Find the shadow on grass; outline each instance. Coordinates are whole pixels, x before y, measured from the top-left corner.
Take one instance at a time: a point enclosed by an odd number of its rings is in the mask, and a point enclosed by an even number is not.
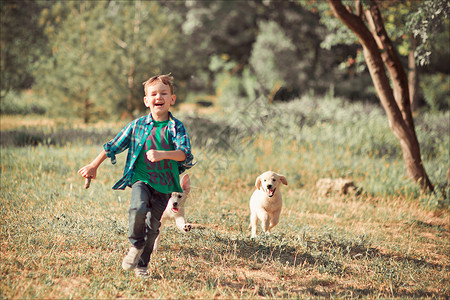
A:
[[[425,268],[440,272],[447,266],[428,262],[424,260],[396,254],[384,253],[363,241],[353,240],[336,241],[331,237],[311,237],[301,241],[295,241],[293,237],[281,234],[273,234],[269,236],[261,235],[254,239],[244,236],[231,236],[207,230],[204,232],[197,231],[195,239],[201,243],[206,243],[199,248],[186,246],[182,251],[184,255],[201,258],[212,263],[216,262],[219,257],[236,256],[246,262],[246,267],[250,270],[260,270],[268,264],[274,266],[274,273],[281,272],[284,266],[300,268],[326,275],[331,278],[356,277],[363,276],[368,287],[344,286],[335,282],[335,280],[327,281],[314,280],[289,291],[293,293],[305,293],[310,295],[323,297],[342,296],[360,297],[381,295],[392,297],[426,297],[445,296],[445,290],[438,294],[428,291],[409,287],[402,281],[405,276],[402,272],[419,271]],[[361,270],[350,267],[353,263],[360,264]],[[398,267],[390,265],[393,260],[399,262]]]

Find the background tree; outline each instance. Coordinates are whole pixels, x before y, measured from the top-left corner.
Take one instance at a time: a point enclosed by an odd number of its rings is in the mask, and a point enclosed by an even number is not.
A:
[[[419,183],[424,190],[434,190],[424,168],[420,153],[420,148],[415,131],[411,110],[407,76],[395,49],[386,31],[379,7],[375,0],[370,0],[368,6],[364,6],[361,2],[357,0],[353,9],[344,6],[341,1],[335,1],[327,0],[334,14],[356,35],[364,50],[364,56],[380,101],[386,111],[391,129],[400,142],[401,147],[408,177]]]
[[[122,117],[131,118],[145,108],[142,102],[143,94],[142,82],[153,74],[181,70],[186,64],[177,56],[182,52],[180,32],[167,16],[165,9],[160,7],[157,2],[142,1],[126,2],[116,1],[102,2],[63,2],[58,4],[70,12],[60,27],[56,27],[50,22],[46,31],[52,32],[49,41],[53,51],[51,58],[45,58],[35,74],[47,74],[38,78],[36,88],[52,98],[58,107],[60,115],[74,110],[69,107],[75,107],[76,114],[88,122],[95,118],[104,118],[113,114],[122,113]]]
[[[272,96],[284,100],[298,96],[308,90],[323,91],[326,87],[327,75],[325,64],[333,65],[337,61],[329,60],[325,54],[326,50],[321,49],[320,44],[321,40],[325,35],[325,29],[319,22],[318,16],[291,2],[274,3],[270,2],[264,6],[265,12],[258,21],[258,33],[256,41],[253,45],[250,60],[250,65],[260,83],[260,87],[269,97],[269,103],[272,99]]]
[[[0,46],[1,84],[0,88],[2,97],[9,91],[13,89],[19,90],[31,87],[34,81],[32,69],[39,58],[47,53],[46,42],[46,38],[40,26],[37,26],[42,7],[35,1],[13,1],[1,1],[0,6]]]
[[[40,65],[35,71],[37,81],[36,90],[47,95],[55,104],[55,113],[66,117],[73,112],[83,118],[85,122],[89,122],[94,114],[101,114],[103,109],[95,107],[98,76],[98,70],[101,66],[96,59],[101,51],[102,30],[105,25],[101,25],[104,17],[103,13],[104,5],[96,2],[60,2],[52,7],[52,11],[67,11],[66,17],[60,26],[55,26],[55,24],[46,20],[53,18],[52,12],[48,13],[44,11],[42,23],[46,24],[45,30],[48,35],[52,53],[51,57],[42,57]],[[95,26],[99,30],[93,31],[89,29]],[[107,103],[110,107],[112,103]]]
[[[329,89],[331,81],[348,81],[350,71],[337,67],[344,58],[355,53],[357,47],[350,45],[337,46],[331,51],[320,46],[326,35],[326,27],[319,23],[319,15],[304,8],[296,3],[288,1],[196,1],[187,3],[173,2],[166,4],[182,12],[184,20],[183,29],[195,45],[200,57],[213,59],[210,66],[210,80],[215,83],[216,90],[222,91],[227,82],[233,85],[233,89],[241,91],[232,80],[238,77],[254,77],[249,81],[257,80],[257,92],[267,97],[276,93],[278,98],[287,100],[308,92],[323,93]],[[367,88],[366,78],[361,75],[352,79],[351,84],[343,85],[336,84],[336,92],[364,96],[371,95],[371,91],[361,93],[361,89]],[[216,67],[221,59],[223,68]],[[243,90],[249,91],[253,88],[247,87]],[[229,77],[221,73],[229,73]],[[238,97],[242,98],[240,91]]]
[[[450,107],[449,95],[450,96],[449,86],[450,60],[450,48],[449,44],[450,36],[450,22],[448,18],[450,11],[450,2],[443,0],[437,0],[433,1],[425,1],[419,2],[417,9],[409,17],[406,21],[406,28],[410,32],[416,47],[414,55],[417,64],[421,67],[424,74],[421,78],[419,85],[420,86],[426,102],[433,110],[448,110]]]

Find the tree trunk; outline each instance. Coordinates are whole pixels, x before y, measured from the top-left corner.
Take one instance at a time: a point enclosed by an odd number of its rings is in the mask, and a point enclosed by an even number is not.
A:
[[[131,119],[134,118],[135,105],[134,102],[134,86],[135,88],[134,81],[134,65],[129,66],[128,75],[128,87],[127,106],[127,110],[129,115]]]
[[[88,95],[88,91],[86,90],[85,89],[82,93],[83,96],[82,96],[84,100],[83,101],[84,105],[83,112],[83,120],[85,124],[87,124],[89,123],[91,118],[90,107],[92,103],[89,100]]]
[[[415,57],[414,53],[417,46],[417,41],[411,34],[411,46],[413,48],[409,50],[408,59],[408,78],[411,107],[412,112],[416,112],[418,109],[418,95],[417,91],[419,79],[418,78],[418,74],[416,66]]]
[[[89,100],[89,91],[87,88],[82,91],[81,95],[83,102],[83,120],[85,124],[90,123],[91,111],[90,107],[92,103]],[[83,49],[83,54],[81,57],[81,65],[84,66],[87,64],[87,57],[88,53],[87,49],[86,28],[86,24],[83,17],[81,17],[81,22],[80,26],[81,34],[81,42]],[[84,13],[85,8],[85,4],[81,2],[80,7],[80,15],[82,16]],[[82,74],[87,77],[88,77],[87,74]]]
[[[402,151],[408,178],[413,180],[420,184],[422,190],[433,190],[433,187],[425,171],[421,158],[419,145],[415,131],[409,98],[409,94],[407,77],[393,46],[384,28],[384,24],[376,2],[374,0],[370,0],[370,10],[365,11],[365,16],[372,30],[368,29],[360,15],[355,15],[349,11],[342,5],[341,1],[331,0],[327,0],[335,15],[348,27],[354,32],[363,47],[365,59],[374,85],[381,103],[387,115],[390,128],[399,141]],[[391,87],[389,78],[386,73],[386,68],[389,73],[392,83]]]
[[[140,0],[135,2],[135,7],[134,26],[132,38],[132,43],[129,55],[129,59],[128,80],[128,89],[129,91],[127,99],[127,106],[128,112],[133,119],[134,113],[138,108],[139,106],[135,91],[135,77],[136,61],[136,57],[138,49],[138,40],[140,28],[140,16],[141,4]]]

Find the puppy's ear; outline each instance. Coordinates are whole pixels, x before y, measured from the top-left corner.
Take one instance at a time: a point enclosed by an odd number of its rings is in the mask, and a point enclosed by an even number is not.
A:
[[[288,185],[287,179],[284,177],[286,176],[280,175],[280,180],[284,185]]]
[[[188,174],[185,174],[181,179],[180,184],[184,192],[189,192],[190,190],[190,179]]]
[[[256,188],[259,190],[261,186],[261,178],[258,176],[255,183]]]

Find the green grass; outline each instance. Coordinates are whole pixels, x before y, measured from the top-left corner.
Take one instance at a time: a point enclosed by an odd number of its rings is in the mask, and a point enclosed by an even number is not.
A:
[[[192,188],[187,204],[186,217],[194,226],[191,232],[183,234],[172,224],[163,228],[160,252],[151,259],[151,279],[141,280],[121,269],[121,261],[127,250],[127,213],[130,190],[112,192],[111,187],[121,175],[126,154],[119,155],[117,165],[112,165],[107,161],[100,167],[98,177],[87,191],[76,171],[96,156],[101,149],[100,145],[85,144],[66,136],[66,143],[23,147],[8,146],[1,148],[0,240],[1,252],[0,279],[0,298],[199,298],[203,299],[218,298],[387,297],[429,297],[450,298],[449,215],[446,198],[421,194],[417,187],[404,178],[403,162],[382,114],[371,107],[347,104],[329,99],[327,105],[319,106],[307,99],[300,102],[272,107],[273,118],[269,120],[254,119],[244,125],[240,114],[227,119],[215,116],[207,121],[189,116],[182,116],[191,134],[194,154],[199,162],[190,172]],[[257,176],[268,168],[286,175],[289,185],[283,187],[283,208],[281,221],[269,236],[261,234],[255,239],[250,239],[248,202]],[[424,147],[425,163],[432,182],[449,192],[445,174],[448,164],[448,139],[440,135],[449,127],[444,115],[426,116],[428,122],[417,126],[420,139],[439,141]],[[343,177],[352,179],[364,191],[358,195],[321,197],[314,188],[317,180],[324,177]],[[269,130],[275,123],[284,128],[284,133],[279,136]],[[201,122],[208,124],[210,131],[194,126]]]

